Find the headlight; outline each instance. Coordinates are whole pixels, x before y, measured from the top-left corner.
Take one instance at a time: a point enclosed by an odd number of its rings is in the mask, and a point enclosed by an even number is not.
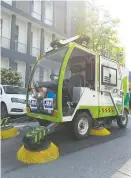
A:
[[[26,100],[24,99],[15,98],[11,98],[11,101],[14,103],[19,103],[26,104]]]

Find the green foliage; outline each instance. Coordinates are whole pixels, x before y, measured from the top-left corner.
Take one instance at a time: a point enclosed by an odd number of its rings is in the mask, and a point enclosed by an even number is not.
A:
[[[112,18],[109,13],[109,12],[102,9],[100,9],[92,5],[92,7],[90,4],[90,8],[87,11],[81,12],[78,13],[76,19],[77,29],[76,34],[85,34],[89,36],[90,40],[90,41],[87,47],[91,50],[105,56],[110,57],[119,61],[122,62],[124,61],[124,48],[122,47],[118,47],[120,43],[117,32],[117,27],[119,23],[119,19],[112,19]]]
[[[1,69],[1,84],[6,85],[14,85],[21,86],[22,85],[21,78],[20,74],[18,72],[14,71],[11,69]]]

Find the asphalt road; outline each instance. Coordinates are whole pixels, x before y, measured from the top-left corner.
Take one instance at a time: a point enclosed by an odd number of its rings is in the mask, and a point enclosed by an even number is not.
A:
[[[59,159],[50,163],[43,164],[37,165],[26,165],[16,160],[16,153],[22,144],[21,140],[23,133],[19,136],[10,140],[6,140],[1,142],[1,168],[2,178],[109,178],[125,163],[131,158],[131,115],[129,118],[129,123],[127,129],[119,129],[115,123],[111,130],[112,134],[110,136],[102,137],[91,136],[87,139],[82,141],[76,141],[63,129],[56,133],[50,136],[50,139],[59,147],[60,155]],[[24,132],[28,130],[25,129]]]

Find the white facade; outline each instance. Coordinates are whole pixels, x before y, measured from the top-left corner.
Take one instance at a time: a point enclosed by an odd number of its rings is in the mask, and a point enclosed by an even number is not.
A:
[[[18,39],[18,52],[25,53],[26,53],[27,47],[27,22],[22,21],[21,19],[17,18],[16,20],[16,24],[19,28]]]
[[[32,51],[31,49],[32,53],[32,56],[39,56],[40,54],[40,38],[41,32],[39,28],[33,26],[31,30],[32,32]]]
[[[27,51],[27,43],[28,35],[27,37],[28,29],[28,22],[32,23],[31,24],[31,40],[30,55],[36,57],[40,55],[41,34],[41,28],[44,29],[44,50],[47,51],[51,48],[50,44],[52,41],[52,34],[51,29],[49,32],[48,29],[35,23],[30,20],[23,17],[19,14],[19,15],[14,12],[2,7],[1,22],[2,26],[1,35],[1,45],[3,48],[10,49],[11,30],[12,16],[12,15],[16,16],[16,23],[15,36],[13,40],[15,41],[15,46],[14,53],[17,53],[17,51],[26,55]],[[11,59],[13,63],[11,63],[9,58],[3,58],[2,56],[1,62],[1,66],[2,68],[6,68],[8,69],[10,65],[11,65],[13,69],[20,73],[22,78],[23,86],[25,86],[26,70],[26,63],[22,61],[19,61],[19,57],[18,59]],[[44,21],[47,25],[52,26],[53,22],[53,2],[49,0],[50,1],[45,1],[45,12]],[[34,0],[31,2],[33,6],[31,15],[35,18],[39,20],[41,20],[42,15],[41,6],[41,1],[36,1]],[[43,79],[47,80],[50,79],[50,75],[51,73],[50,69],[47,69],[45,65],[45,68],[42,75],[43,75]],[[36,74],[36,79],[39,80],[40,75],[40,71],[41,70],[37,69]],[[2,0],[6,3],[12,6],[12,0]],[[16,8],[18,8],[17,5]],[[26,6],[21,6],[24,7]]]
[[[11,30],[11,16],[7,14],[2,12],[1,16],[2,22],[2,27],[1,25],[2,31],[1,32],[2,38],[1,43],[2,41],[2,47],[10,49],[8,48],[10,48],[10,44]]]

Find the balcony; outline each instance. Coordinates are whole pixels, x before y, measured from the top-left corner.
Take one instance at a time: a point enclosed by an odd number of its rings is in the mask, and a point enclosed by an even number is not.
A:
[[[25,53],[26,55],[27,51],[27,45],[16,41],[15,44],[15,51],[17,51],[21,53]]]
[[[34,56],[39,56],[40,54],[40,49],[36,48],[37,47],[32,47],[31,50],[31,55]]]
[[[32,11],[32,16],[37,19],[40,20],[41,20],[41,14],[36,13],[38,12]]]
[[[5,37],[1,37],[1,46],[4,48],[10,49],[10,39],[9,39]]]

